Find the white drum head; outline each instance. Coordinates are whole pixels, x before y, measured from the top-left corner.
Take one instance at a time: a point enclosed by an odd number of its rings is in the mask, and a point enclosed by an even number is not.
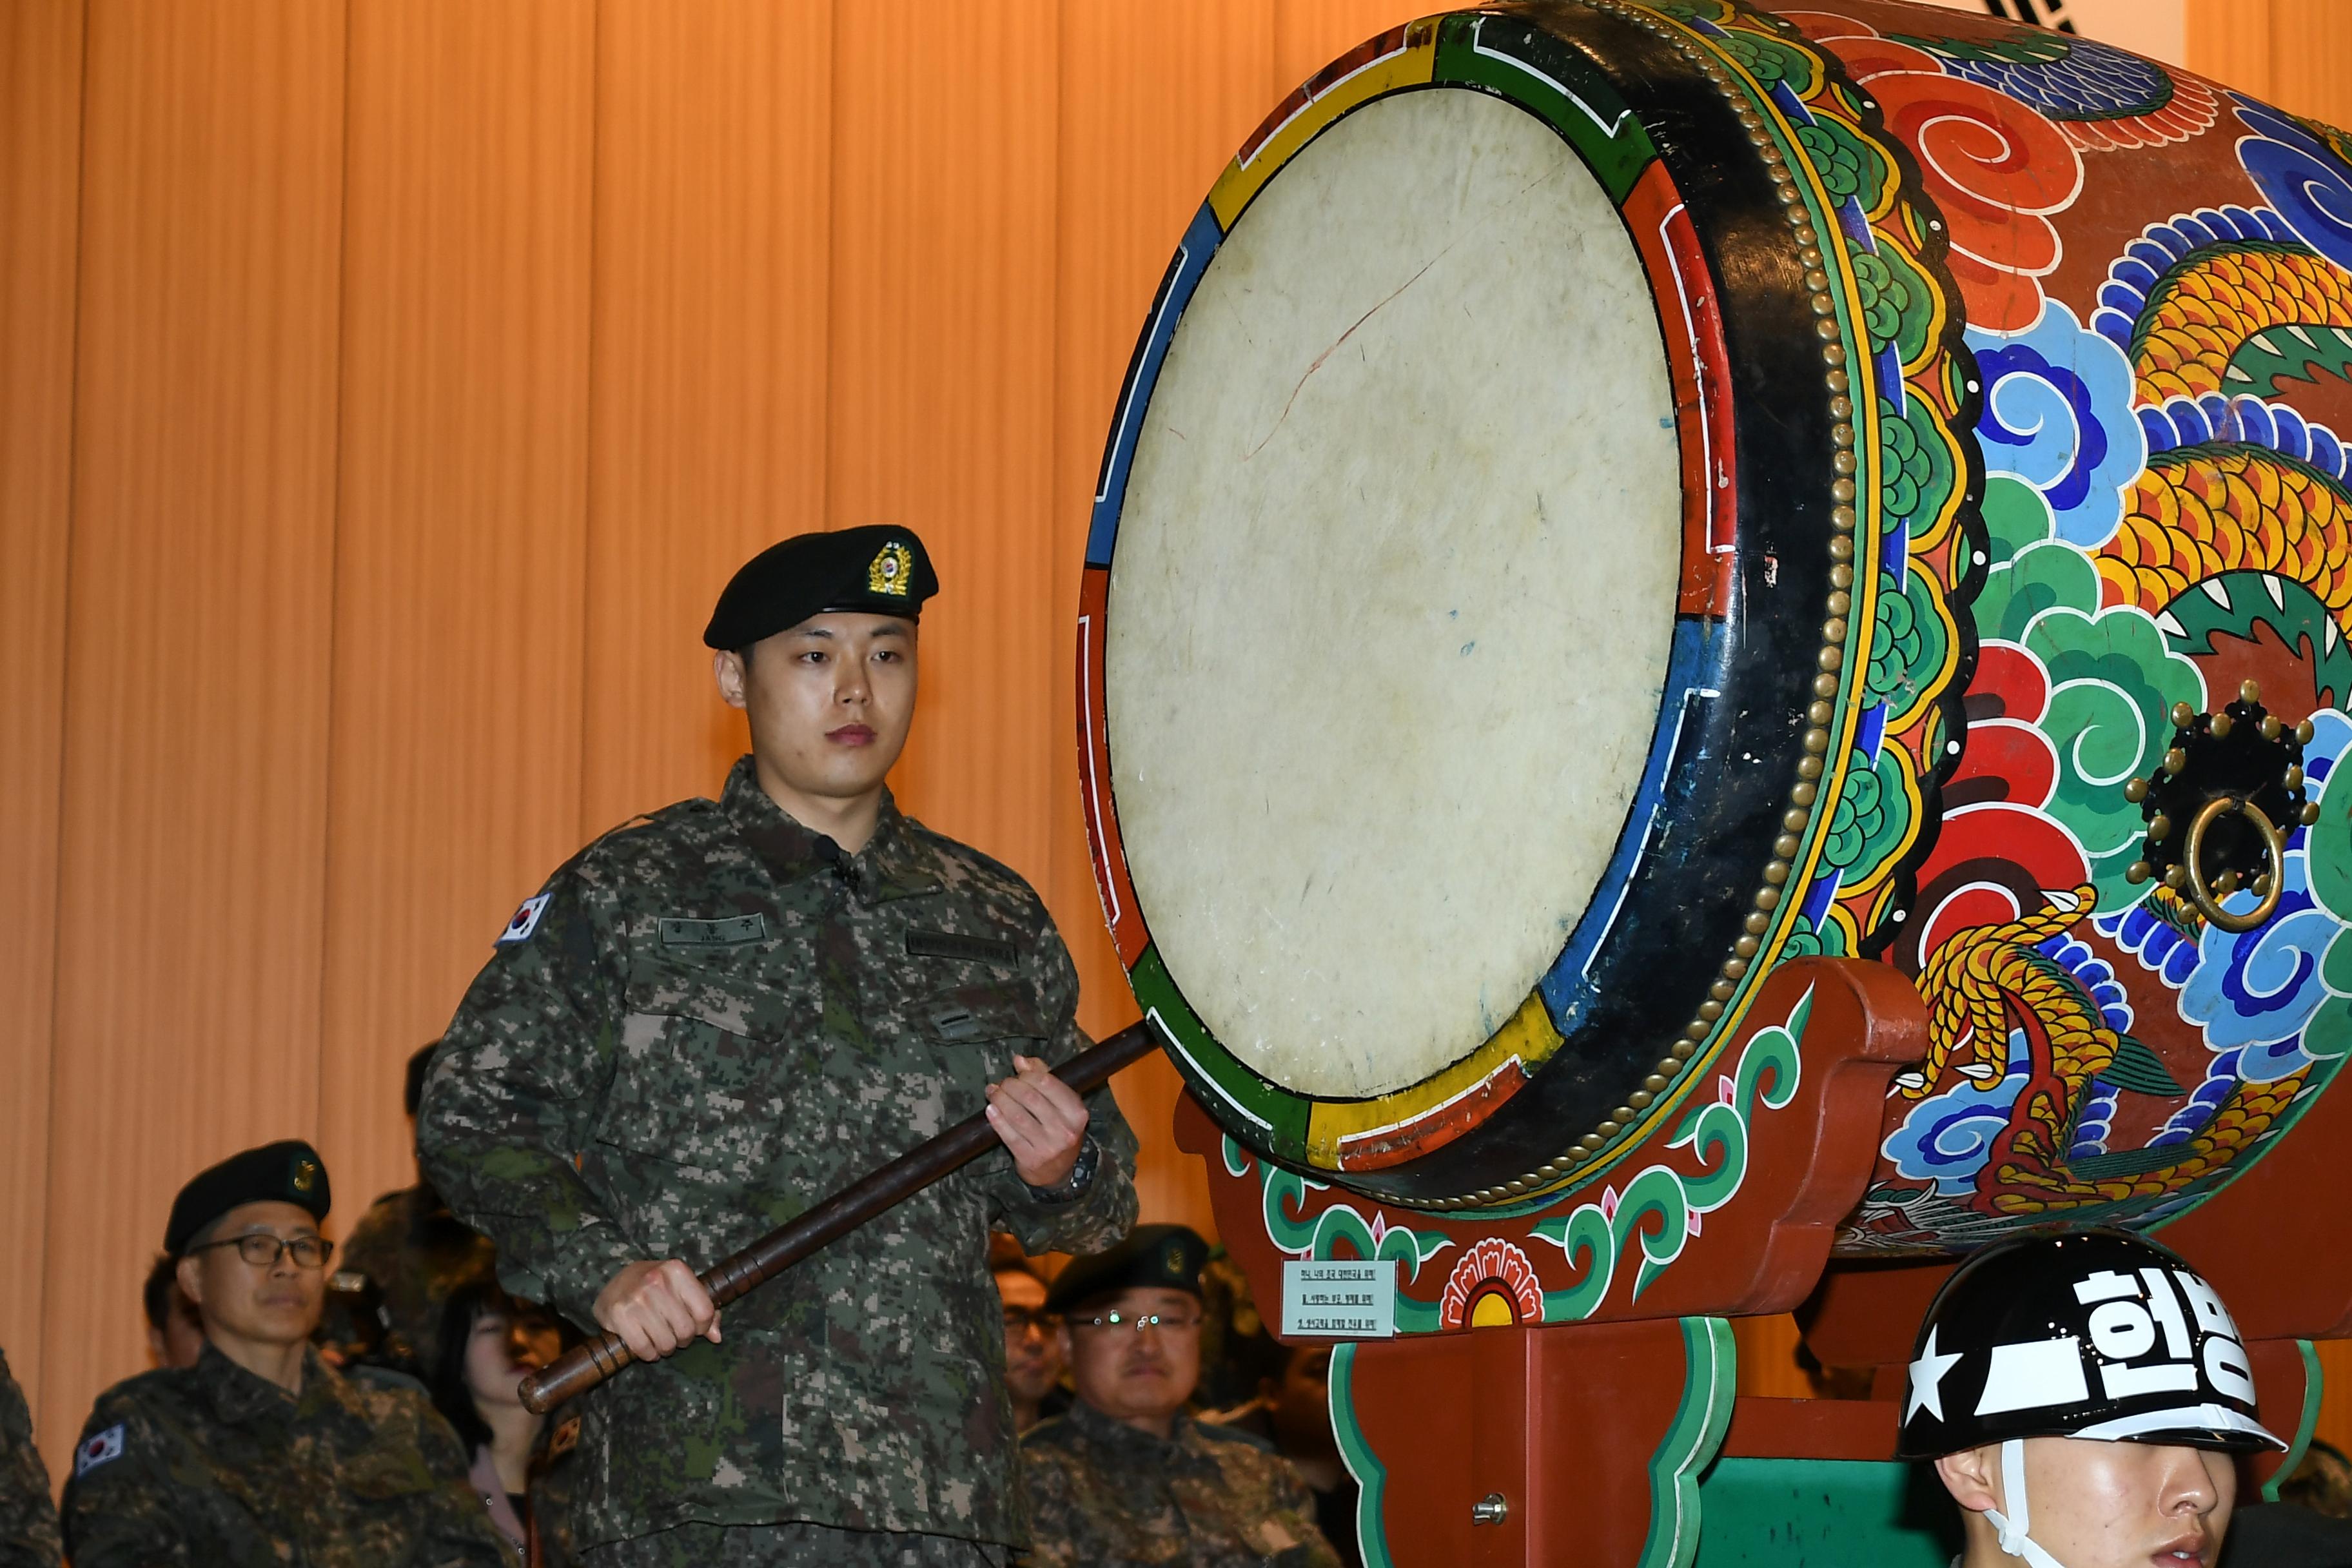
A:
[[[1139,434],[1111,573],[1105,651],[1108,754],[1127,868],[1156,944],[1186,999],[1227,1050],[1280,1087],[1318,1097],[1367,1098],[1413,1084],[1475,1050],[1524,1001],[1584,913],[1629,814],[1666,677],[1682,540],[1679,458],[1667,360],[1643,264],[1608,194],[1559,135],[1524,110],[1473,89],[1438,89],[1382,98],[1325,131],[1271,181],[1219,247],[1176,331]]]

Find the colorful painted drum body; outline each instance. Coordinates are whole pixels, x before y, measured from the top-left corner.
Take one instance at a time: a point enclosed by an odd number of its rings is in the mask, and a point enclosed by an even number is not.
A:
[[[2352,738],[2340,622],[2352,607],[2352,488],[2334,428],[2352,415],[2352,172],[2336,135],[2121,51],[1985,17],[1863,0],[1770,13],[1718,0],[1569,0],[1416,21],[1338,60],[1269,116],[1209,195],[1154,301],[1111,432],[1088,549],[1080,657],[1086,797],[1107,914],[1138,994],[1197,1095],[1236,1142],[1291,1169],[1417,1207],[1529,1210],[1591,1180],[1718,1081],[1715,1057],[1772,966],[1801,952],[1879,957],[1916,978],[1934,1018],[1932,1057],[1891,1099],[1878,1179],[1843,1237],[1848,1250],[1947,1249],[2058,1209],[2148,1225],[2182,1211],[2282,1133],[2352,1045],[2352,810],[2326,807],[2326,772]],[[2179,705],[2218,710],[2250,679],[2288,728],[2307,718],[2312,828],[2287,824],[2274,910],[2241,933],[2128,877],[2155,843],[2126,784],[2164,765]]]

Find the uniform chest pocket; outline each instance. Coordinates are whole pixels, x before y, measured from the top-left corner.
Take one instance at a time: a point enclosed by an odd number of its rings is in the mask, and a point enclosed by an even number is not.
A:
[[[629,975],[614,1078],[600,1131],[601,1141],[668,1160],[743,1173],[760,1164],[791,1083],[806,1073],[814,1009],[785,974],[776,942],[677,952],[657,951],[639,956]]]
[[[338,1467],[336,1479],[341,1490],[367,1503],[393,1504],[415,1499],[436,1489],[438,1483],[418,1456],[373,1451],[346,1458]]]

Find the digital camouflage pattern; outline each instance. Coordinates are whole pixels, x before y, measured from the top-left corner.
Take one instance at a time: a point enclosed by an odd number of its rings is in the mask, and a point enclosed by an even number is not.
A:
[[[1034,1547],[1024,1568],[1339,1568],[1340,1558],[1316,1525],[1314,1499],[1289,1463],[1249,1436],[1179,1415],[1167,1440],[1114,1420],[1081,1401],[1067,1415],[1034,1427],[1022,1442],[1022,1458],[1033,1517]]]
[[[61,1558],[59,1528],[46,1471],[34,1440],[32,1422],[26,1402],[7,1364],[5,1352],[0,1352],[0,1568],[56,1568]]]
[[[1012,1074],[1015,1052],[1062,1063],[1087,1043],[1076,1025],[1076,973],[1043,904],[1017,874],[900,815],[886,795],[874,838],[855,857],[793,822],[760,790],[747,756],[717,802],[690,800],[604,835],[561,869],[519,913],[445,1035],[420,1109],[419,1144],[428,1179],[498,1245],[503,1284],[590,1326],[596,1293],[628,1261],[677,1257],[701,1269],[983,1106],[985,1085]],[[657,1364],[632,1369],[584,1398],[576,1539],[583,1548],[688,1523],[760,1525],[788,1521],[1017,1543],[1024,1539],[998,1296],[986,1260],[990,1227],[1010,1231],[1027,1250],[1087,1250],[1116,1241],[1134,1219],[1133,1140],[1107,1091],[1088,1100],[1099,1163],[1092,1183],[1069,1200],[1042,1198],[1021,1181],[1001,1146],[722,1311],[723,1344],[698,1342]]]
[[[244,1369],[208,1344],[194,1367],[142,1373],[101,1394],[83,1433],[64,1496],[64,1535],[76,1568],[506,1568],[512,1559],[465,1481],[467,1464],[455,1437],[421,1392],[366,1385],[345,1378],[309,1351],[299,1396]]]
[[[583,1560],[585,1568],[704,1568],[722,1563],[731,1568],[1003,1568],[1009,1550],[1001,1544],[937,1535],[853,1531],[805,1523],[732,1527],[691,1524],[597,1548]]]
[[[386,1347],[389,1358],[396,1362],[405,1354],[422,1370],[436,1365],[439,1318],[447,1300],[458,1288],[495,1272],[495,1249],[486,1237],[461,1223],[430,1185],[421,1184],[383,1194],[367,1210],[341,1247],[338,1267],[365,1273],[381,1290],[388,1331],[395,1342]]]

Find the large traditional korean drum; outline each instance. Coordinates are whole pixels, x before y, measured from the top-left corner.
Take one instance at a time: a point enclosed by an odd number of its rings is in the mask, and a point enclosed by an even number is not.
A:
[[[2325,793],[2351,729],[2352,488],[2335,427],[2352,419],[2352,174],[2338,134],[2092,41],[1946,10],[1847,0],[1773,14],[1720,0],[1566,0],[1416,21],[1339,59],[1270,114],[1209,194],[1154,300],[1111,430],[1087,554],[1080,689],[1088,818],[1107,912],[1137,994],[1196,1095],[1242,1149],[1309,1174],[1420,1207],[1527,1210],[1605,1174],[1621,1152],[1720,1092],[1716,1056],[1773,965],[1806,952],[1879,958],[1916,978],[1935,1019],[1930,1060],[1897,1081],[1872,1194],[1843,1233],[1848,1249],[1945,1249],[2057,1210],[2150,1225],[2195,1204],[2288,1129],[2352,1046],[2352,808]]]

